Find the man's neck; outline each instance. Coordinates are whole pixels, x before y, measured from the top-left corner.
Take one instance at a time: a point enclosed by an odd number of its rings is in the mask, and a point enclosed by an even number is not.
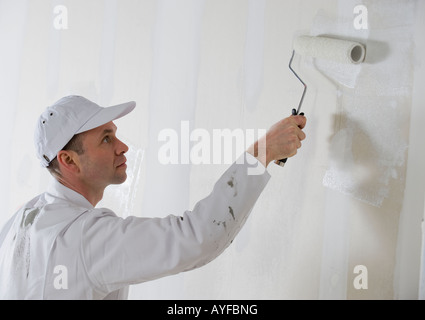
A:
[[[95,188],[93,188],[87,185],[81,183],[68,181],[62,178],[58,177],[57,180],[62,184],[68,188],[80,194],[88,200],[93,206],[94,208],[101,201],[103,197],[104,189],[99,188],[99,190],[95,191]]]

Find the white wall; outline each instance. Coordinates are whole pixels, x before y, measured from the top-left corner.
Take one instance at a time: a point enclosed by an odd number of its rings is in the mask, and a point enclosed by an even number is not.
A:
[[[425,79],[425,67],[422,63],[418,63],[421,58],[425,53],[425,39],[419,35],[425,28],[425,22],[422,18],[425,11],[425,2],[420,2],[416,19],[415,40],[416,49],[414,57],[415,61],[414,76],[414,85],[412,93],[412,103],[410,127],[409,140],[409,156],[407,164],[406,177],[406,184],[402,209],[399,224],[399,233],[397,249],[397,255],[396,270],[394,282],[395,288],[395,297],[402,299],[413,299],[417,298],[417,288],[421,289],[422,296],[421,299],[424,299],[424,287],[420,288],[417,279],[417,274],[421,273],[422,279],[425,271],[425,265],[418,262],[420,258],[418,252],[425,249],[424,243],[420,244],[417,239],[424,234],[424,229],[418,227],[423,225],[424,213],[425,172],[424,168],[425,158],[425,150],[423,146],[424,127],[422,122],[425,117],[425,110],[423,107],[425,103],[425,97],[420,85]],[[422,252],[422,259],[425,257]]]
[[[132,287],[131,299],[418,299],[425,182],[424,153],[421,140],[425,133],[422,123],[424,96],[421,88],[425,75],[421,59],[424,55],[424,3],[420,1],[362,1],[368,10],[368,30],[355,30],[352,22],[357,1],[327,0],[312,1],[252,0],[136,0],[48,1],[0,0],[0,101],[4,122],[0,130],[5,143],[1,166],[1,199],[4,206],[0,218],[1,225],[23,203],[44,190],[50,177],[38,166],[32,143],[32,129],[38,115],[48,105],[70,92],[81,94],[106,106],[134,99],[138,105],[132,115],[117,121],[118,133],[129,145],[129,178],[125,185],[108,189],[102,204],[115,210],[119,215],[156,216],[180,214],[209,193],[215,181],[228,165],[159,165],[157,157],[159,131],[165,128],[180,130],[181,121],[189,121],[190,128],[217,129],[265,129],[289,113],[298,103],[303,88],[288,69],[294,35],[302,33],[325,33],[364,41],[368,49],[366,62],[348,75],[352,88],[341,85],[315,60],[297,56],[293,66],[310,86],[302,108],[308,117],[307,138],[297,156],[289,160],[284,169],[270,164],[271,179],[242,231],[229,248],[213,262],[197,270]],[[68,30],[56,30],[53,26],[56,5],[64,5],[68,10]],[[356,290],[354,267],[364,265],[368,272],[368,289]],[[337,77],[348,73],[337,69]],[[328,177],[336,177],[333,186]]]

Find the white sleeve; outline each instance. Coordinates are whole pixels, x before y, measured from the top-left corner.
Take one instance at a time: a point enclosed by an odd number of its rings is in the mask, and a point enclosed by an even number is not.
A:
[[[230,166],[216,183],[210,195],[198,202],[192,211],[187,211],[181,216],[170,215],[164,218],[151,218],[129,217],[125,219],[120,218],[110,212],[100,211],[85,218],[82,230],[82,254],[88,275],[98,290],[109,292],[130,284],[134,284],[193,269],[201,266],[211,261],[226,249],[235,237],[246,220],[254,205],[270,178],[269,174],[259,161],[255,164],[260,171],[254,174],[247,169],[252,168],[246,160],[237,162]],[[245,157],[251,157],[250,164],[254,158],[246,152]]]

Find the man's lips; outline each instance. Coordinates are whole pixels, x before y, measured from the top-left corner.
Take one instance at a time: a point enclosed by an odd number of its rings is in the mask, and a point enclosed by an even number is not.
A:
[[[117,168],[126,167],[127,165],[126,164],[126,160],[125,158],[123,162],[120,162],[122,163],[118,165]]]

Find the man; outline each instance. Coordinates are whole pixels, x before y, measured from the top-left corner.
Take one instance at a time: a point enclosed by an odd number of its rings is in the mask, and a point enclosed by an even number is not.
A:
[[[67,96],[58,101],[40,116],[35,133],[37,155],[42,165],[48,169],[54,178],[48,190],[27,203],[9,220],[0,232],[0,299],[126,299],[129,285],[151,280],[200,267],[217,257],[232,241],[245,221],[270,177],[265,169],[271,161],[289,157],[295,154],[305,136],[303,131],[306,121],[304,116],[292,116],[277,123],[242,155],[245,161],[236,161],[216,183],[210,195],[197,203],[193,210],[184,212],[181,216],[170,215],[164,218],[143,218],[131,216],[125,219],[119,217],[110,210],[96,207],[108,185],[123,183],[126,179],[126,154],[128,147],[116,137],[117,128],[113,121],[131,112],[135,106],[134,102],[104,108],[80,96]],[[249,163],[254,163],[263,169],[259,174],[248,174]]]

